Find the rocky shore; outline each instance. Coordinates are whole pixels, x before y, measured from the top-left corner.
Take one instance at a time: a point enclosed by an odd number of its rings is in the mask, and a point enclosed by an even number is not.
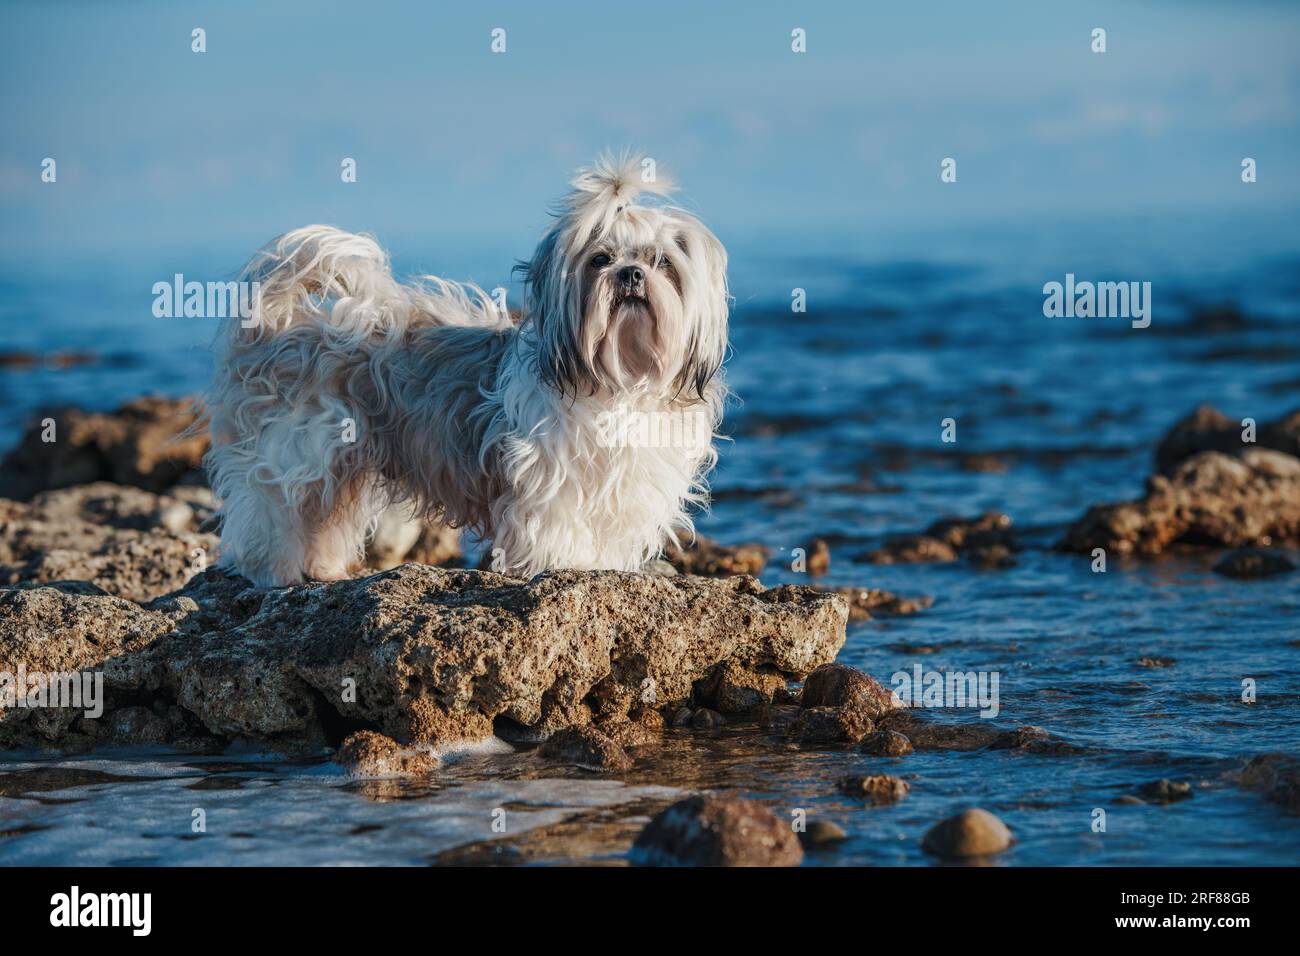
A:
[[[1097,548],[1120,555],[1154,556],[1177,544],[1226,548],[1300,546],[1300,410],[1259,428],[1255,435],[1206,405],[1178,422],[1158,445],[1155,458],[1156,472],[1148,479],[1144,496],[1138,500],[1093,506],[1069,528],[1060,546],[1067,551],[1090,552]]]
[[[213,754],[241,741],[288,754],[327,754],[357,777],[421,777],[438,772],[444,754],[469,741],[497,737],[556,766],[623,776],[675,729],[760,735],[791,748],[853,752],[892,764],[915,752],[980,750],[1063,756],[1086,752],[1040,728],[936,721],[907,709],[872,677],[836,662],[850,620],[921,611],[931,603],[865,587],[764,586],[756,580],[773,554],[761,545],[728,546],[702,539],[667,554],[664,574],[556,571],[526,581],[463,566],[455,531],[387,519],[370,550],[369,567],[349,580],[265,591],[211,566],[220,550],[215,501],[201,474],[203,437],[175,438],[194,418],[189,402],[144,398],[112,413],[55,412],[53,442],[39,421],[0,465],[0,673],[103,673],[103,713],[93,718],[68,707],[16,706],[0,711],[0,749],[81,752],[107,746],[162,746]],[[1180,545],[1229,549],[1216,571],[1236,578],[1286,573],[1296,566],[1282,549],[1300,544],[1300,413],[1260,427],[1258,443],[1241,443],[1238,426],[1208,408],[1178,422],[1161,444],[1142,499],[1094,506],[1065,532],[1060,549],[1148,557]],[[798,864],[807,848],[841,839],[825,825],[800,839],[762,804],[705,794],[661,808],[635,842],[634,860],[659,863]],[[1010,568],[1022,547],[1006,515],[991,513],[972,519],[945,519],[853,558],[872,565],[965,560],[980,568]],[[926,850],[948,860],[1002,853],[1014,839],[996,815],[975,809],[935,824],[923,840]],[[1295,812],[1295,760],[1270,755],[1243,769],[1234,781]],[[887,807],[905,800],[918,780],[875,772],[842,778],[839,793],[864,806]],[[823,540],[808,547],[810,574],[826,573],[831,548]]]

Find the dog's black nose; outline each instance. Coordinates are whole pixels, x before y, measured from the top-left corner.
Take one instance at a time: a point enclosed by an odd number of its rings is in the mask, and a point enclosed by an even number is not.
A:
[[[624,289],[630,292],[640,290],[644,284],[645,275],[641,267],[633,265],[625,267],[619,271],[618,278]]]

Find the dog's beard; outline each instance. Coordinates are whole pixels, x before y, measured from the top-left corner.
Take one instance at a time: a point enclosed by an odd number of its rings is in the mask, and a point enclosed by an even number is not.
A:
[[[587,366],[594,371],[598,384],[614,390],[629,390],[644,385],[653,388],[671,384],[680,374],[684,347],[684,315],[681,299],[671,281],[664,276],[652,275],[647,278],[644,295],[624,295],[619,293],[612,282],[602,276],[590,291],[582,322],[582,338]]]

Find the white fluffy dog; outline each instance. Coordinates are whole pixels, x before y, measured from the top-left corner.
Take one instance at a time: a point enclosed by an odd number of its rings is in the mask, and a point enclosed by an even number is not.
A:
[[[522,269],[527,293],[518,326],[480,289],[430,277],[412,286],[394,280],[385,254],[372,238],[312,225],[281,236],[249,264],[242,278],[258,284],[251,321],[229,320],[218,339],[215,378],[207,403],[213,444],[206,463],[222,507],[221,562],[263,587],[342,578],[360,558],[382,510],[393,505],[492,537],[494,570],[527,576],[552,567],[637,570],[656,558],[672,534],[691,531],[690,508],[707,502],[705,476],[717,459],[713,441],[726,392],[720,371],[728,341],[725,248],[696,217],[667,204],[636,204],[638,194],[667,195],[669,183],[644,181],[639,160],[627,157],[580,172],[553,225]]]

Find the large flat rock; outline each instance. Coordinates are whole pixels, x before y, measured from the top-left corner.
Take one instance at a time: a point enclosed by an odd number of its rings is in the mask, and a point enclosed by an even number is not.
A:
[[[621,720],[637,710],[670,708],[691,698],[693,685],[721,668],[797,679],[834,658],[844,640],[848,608],[842,597],[806,587],[763,588],[755,579],[558,571],[524,581],[487,572],[408,565],[360,579],[271,590],[253,589],[244,579],[209,569],[181,589],[143,605],[75,585],[0,587],[0,671],[103,670],[108,701],[104,717],[93,721],[77,711],[15,707],[0,715],[0,746],[88,746],[100,743],[252,740],[289,751],[336,745],[348,731],[372,728],[400,741],[437,744],[502,731],[541,735],[560,727]]]

